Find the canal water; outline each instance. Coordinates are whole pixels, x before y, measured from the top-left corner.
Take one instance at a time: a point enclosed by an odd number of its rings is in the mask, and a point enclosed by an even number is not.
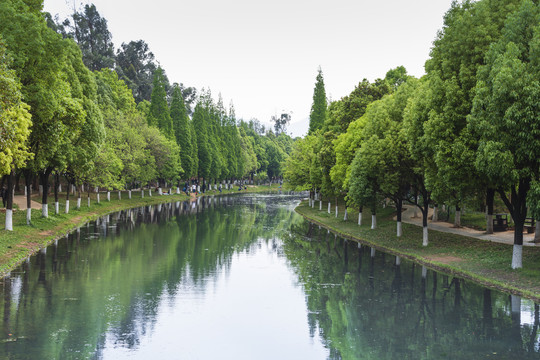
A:
[[[119,212],[86,225],[31,258],[1,283],[0,309],[3,313],[0,338],[0,359],[489,359],[540,359],[539,308],[533,302],[479,286],[450,275],[441,274],[412,263],[341,238],[304,220],[294,212],[298,196],[249,195],[205,198],[192,203],[174,203]]]

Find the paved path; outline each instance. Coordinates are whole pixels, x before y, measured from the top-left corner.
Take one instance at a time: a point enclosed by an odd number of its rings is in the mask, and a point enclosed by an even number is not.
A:
[[[22,210],[26,210],[27,208],[27,201],[26,196],[22,195],[15,195],[13,199],[14,204],[15,204]],[[31,203],[31,208],[34,209],[41,210],[42,208],[41,204],[32,200]]]
[[[456,228],[453,224],[441,221],[432,222],[431,220],[428,220],[428,229],[444,232],[452,233],[475,238],[488,241],[510,244],[513,244],[514,238],[514,231],[512,230],[501,232],[496,232],[493,234],[487,234],[483,231],[476,230],[471,228],[465,227]],[[421,212],[417,210],[418,216],[414,217],[414,206],[406,206],[406,210],[402,213],[402,221],[408,223],[420,226],[422,225],[422,219]],[[524,241],[524,246],[540,246],[540,244],[533,243],[534,238],[534,234],[523,233]],[[429,217],[432,215],[433,209],[429,208]]]

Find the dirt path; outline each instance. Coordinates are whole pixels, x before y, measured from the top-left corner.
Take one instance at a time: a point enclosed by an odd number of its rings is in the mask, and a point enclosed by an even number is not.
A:
[[[447,222],[439,221],[434,222],[428,219],[428,229],[431,229],[443,232],[452,233],[484,240],[508,244],[513,244],[514,240],[514,231],[510,230],[502,232],[497,232],[493,234],[486,234],[485,231],[481,231],[466,227],[455,228],[453,224]],[[422,216],[420,211],[417,211],[419,217],[414,217],[414,206],[407,206],[405,211],[402,214],[402,221],[408,223],[420,226],[422,225]],[[540,246],[532,242],[534,239],[534,234],[523,233],[523,240],[524,246]],[[428,218],[432,216],[433,210],[430,208]]]
[[[27,208],[27,201],[26,196],[22,195],[15,195],[13,199],[14,204],[15,204],[22,210],[26,210]],[[41,210],[42,208],[41,204],[32,200],[31,203],[31,207],[32,209]]]

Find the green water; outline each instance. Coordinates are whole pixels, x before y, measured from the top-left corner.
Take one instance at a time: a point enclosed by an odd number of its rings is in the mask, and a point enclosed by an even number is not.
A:
[[[32,258],[2,282],[0,305],[3,312],[0,340],[0,359],[486,359],[539,359],[538,306],[529,301],[495,291],[403,261],[396,265],[396,257],[345,241],[305,221],[293,211],[298,199],[290,196],[246,195],[201,200],[197,203],[175,203],[114,214],[87,225]]]

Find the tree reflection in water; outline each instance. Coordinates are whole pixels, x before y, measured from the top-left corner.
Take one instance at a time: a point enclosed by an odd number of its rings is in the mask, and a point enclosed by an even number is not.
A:
[[[284,242],[285,252],[306,293],[306,301],[309,311],[308,320],[312,336],[319,334],[331,352],[331,359],[470,359],[488,358],[497,359],[539,359],[539,306],[530,301],[489,289],[450,275],[444,275],[399,258],[382,253],[372,248],[368,252],[366,246],[337,238],[341,245],[332,244],[333,251],[328,251],[328,234],[326,229],[319,229],[308,223],[294,225]],[[522,321],[524,313],[533,321]]]

